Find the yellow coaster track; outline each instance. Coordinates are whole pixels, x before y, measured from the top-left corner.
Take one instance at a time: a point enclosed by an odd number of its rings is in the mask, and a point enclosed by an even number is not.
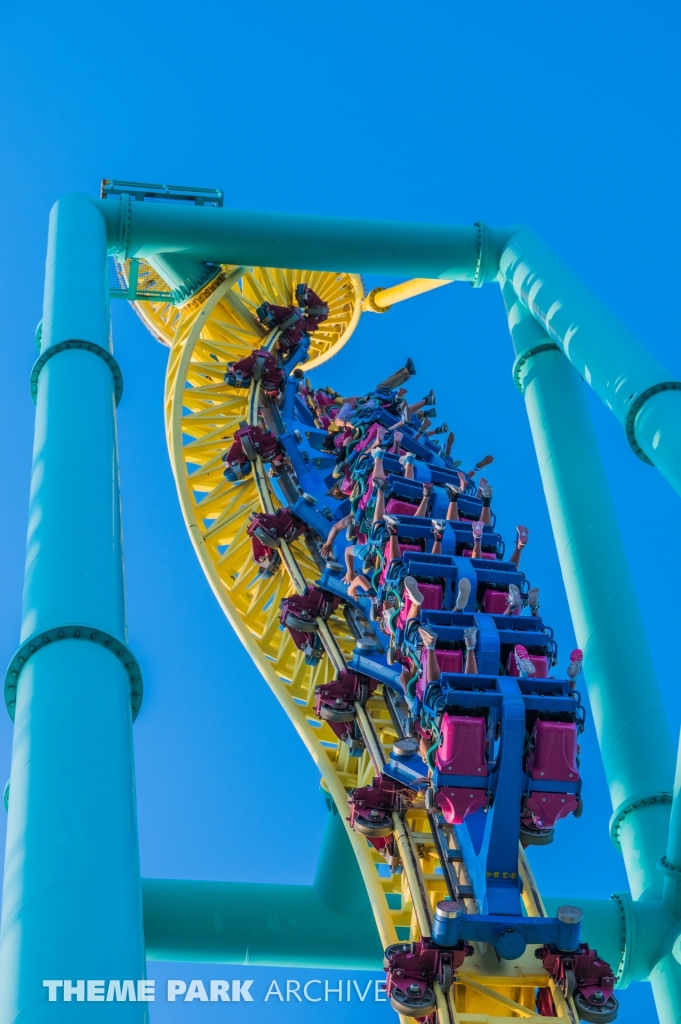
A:
[[[248,396],[223,383],[227,364],[273,342],[254,314],[260,303],[292,304],[296,284],[306,282],[330,307],[329,319],[314,333],[307,368],[324,363],[348,341],[361,316],[363,290],[360,278],[343,274],[226,266],[197,297],[179,308],[164,302],[137,302],[135,308],[154,336],[170,347],[165,392],[165,419],[169,452],[184,518],[200,563],[227,618],[286,713],[321,773],[323,784],[346,822],[348,790],[368,785],[384,763],[397,734],[380,686],[364,706],[355,705],[365,748],[360,757],[351,757],[348,748],[314,712],[315,687],[332,679],[350,657],[355,641],[343,616],[336,612],[326,624],[318,620],[326,657],[311,668],[279,623],[280,601],[317,580],[320,571],[302,539],[281,547],[283,569],[269,579],[258,576],[246,530],[251,512],[272,512],[280,504],[259,458],[252,474],[236,484],[224,478],[222,457],[241,423],[258,424],[258,385],[252,385]],[[391,875],[381,857],[364,838],[345,825],[364,880],[383,945],[429,935],[435,904],[448,893],[423,801],[420,797],[402,819],[395,813],[395,833],[403,870]],[[534,956],[531,946],[519,961],[499,961],[494,951],[477,944],[446,996],[436,985],[439,1024],[499,1024],[510,1019],[545,1020],[535,1010],[536,989],[551,986],[557,1016],[577,1023],[578,1017],[572,1000],[566,1000]],[[524,882],[524,903],[528,916],[544,916],[545,912],[524,854],[519,850],[519,869]],[[148,290],[154,287],[154,270],[141,262],[139,273]],[[458,867],[460,883],[467,885],[463,867]],[[475,913],[475,903],[468,899],[467,912]]]

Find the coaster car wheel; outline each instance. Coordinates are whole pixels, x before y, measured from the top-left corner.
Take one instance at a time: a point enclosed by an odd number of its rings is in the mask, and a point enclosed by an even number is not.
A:
[[[346,705],[339,707],[322,703],[320,706],[319,714],[322,719],[338,723],[346,723],[354,721],[355,717],[355,709]]]
[[[453,983],[453,972],[451,964],[447,963],[442,965],[441,971],[438,979],[443,993],[445,996],[450,990]]]
[[[569,999],[573,997],[576,985],[574,972],[568,968],[565,972],[560,986],[566,999]]]
[[[407,995],[398,989],[393,989],[390,998],[390,1003],[393,1009],[403,1016],[412,1017],[424,1017],[429,1015],[436,1007],[436,1001],[434,991],[427,986],[422,996],[412,997]]]
[[[412,952],[412,943],[406,942],[408,943],[396,943],[389,946],[384,950],[383,965],[384,969],[388,969],[390,966],[390,961],[393,956],[400,954],[406,954]]]
[[[361,815],[356,814],[354,819],[353,828],[356,832],[370,838],[385,838],[391,835],[394,827],[392,818],[389,814],[385,814],[376,819],[370,819]]]
[[[253,534],[264,546],[272,548],[278,548],[281,544],[281,539],[275,535],[270,535],[263,527],[258,525],[253,531]]]
[[[312,633],[317,631],[318,626],[315,620],[310,621],[297,616],[292,613],[287,613],[285,620],[286,627],[304,633]]]
[[[574,998],[575,1005],[580,1019],[588,1024],[610,1024],[617,1019],[619,1007],[618,1001],[614,996],[610,996],[605,1002],[600,1005],[595,1004],[587,1000],[585,996],[578,992]]]
[[[551,844],[554,839],[554,829],[529,829],[521,825],[520,832],[520,840],[523,848],[534,845],[537,846],[543,846]]]
[[[246,434],[243,434],[240,439],[243,451],[250,462],[255,462],[257,458],[257,453],[251,441],[250,437]]]

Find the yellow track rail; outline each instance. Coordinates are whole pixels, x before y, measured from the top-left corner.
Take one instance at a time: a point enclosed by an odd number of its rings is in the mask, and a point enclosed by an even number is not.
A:
[[[257,321],[254,311],[262,301],[289,306],[297,283],[305,282],[330,305],[329,321],[313,335],[310,366],[324,362],[345,344],[359,320],[363,295],[360,279],[340,274],[226,267],[200,296],[179,309],[160,303],[137,303],[138,312],[155,336],[170,346],[165,392],[165,416],[168,446],[183,515],[200,562],[223,611],[311,755],[347,829],[365,883],[382,944],[429,934],[435,904],[448,893],[422,799],[416,801],[402,820],[395,814],[395,833],[403,867],[401,874],[390,874],[381,856],[347,825],[347,790],[367,785],[386,760],[396,734],[381,688],[356,713],[365,744],[361,757],[350,757],[348,748],[313,711],[315,687],[331,680],[351,655],[355,642],[343,617],[335,613],[326,624],[320,621],[320,635],[327,654],[315,667],[308,666],[286,631],[279,628],[280,600],[316,581],[320,572],[302,540],[281,547],[282,570],[268,580],[258,576],[246,530],[251,512],[275,510],[279,503],[259,458],[251,475],[236,484],[224,479],[222,456],[241,422],[258,423],[258,384],[246,395],[222,383],[227,364],[273,342]],[[520,961],[498,961],[494,951],[476,947],[475,954],[467,959],[448,997],[437,991],[439,1024],[492,1024],[517,1018],[540,1021],[534,1009],[536,987],[551,986],[558,1016],[577,1023],[573,1002],[565,1000],[529,949]],[[524,879],[526,913],[536,916],[545,914],[523,852],[518,866]],[[147,289],[153,272],[142,263],[140,275],[146,274]],[[460,867],[462,885],[469,882]]]

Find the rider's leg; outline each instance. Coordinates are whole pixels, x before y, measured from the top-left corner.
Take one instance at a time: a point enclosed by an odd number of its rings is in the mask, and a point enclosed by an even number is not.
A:
[[[518,525],[517,528],[517,535],[516,546],[510,557],[510,561],[515,564],[516,568],[519,566],[522,551],[528,542],[529,534],[529,530],[526,526]]]
[[[477,628],[473,626],[464,630],[464,640],[466,648],[466,655],[464,671],[467,674],[477,674],[478,669],[477,665],[477,661],[475,653],[475,648],[477,637]]]

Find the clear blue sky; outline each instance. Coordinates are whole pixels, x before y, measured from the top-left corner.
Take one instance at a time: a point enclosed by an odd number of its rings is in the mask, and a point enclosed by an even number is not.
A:
[[[0,285],[3,400],[0,404],[0,560],[0,661],[8,662],[18,638],[34,408],[27,388],[41,306],[47,218],[52,202],[71,189],[96,193],[102,176],[225,188],[227,205],[243,208],[470,224],[481,217],[494,226],[525,222],[535,228],[670,368],[680,376],[678,315],[679,11],[674,3],[487,2],[304,2],[215,5],[39,2],[4,5],[0,18]],[[324,818],[316,772],[278,706],[230,632],[199,569],[183,525],[165,450],[161,403],[166,355],[124,303],[115,303],[114,344],[126,381],[119,417],[130,639],[145,671],[145,702],[135,729],[142,868],[145,876],[283,882],[311,882]],[[532,526],[524,567],[542,590],[542,612],[556,630],[564,661],[574,642],[523,404],[510,379],[512,356],[498,289],[454,285],[381,316],[365,317],[351,345],[315,379],[355,393],[412,355],[424,390],[438,388],[438,411],[457,431],[457,448],[468,458],[494,453],[495,505],[508,539],[519,521]],[[663,542],[651,540],[656,526],[670,539],[679,524],[679,501],[652,469],[633,457],[614,418],[594,399],[593,411],[673,730],[679,730],[677,627]],[[584,742],[585,816],[562,824],[553,848],[533,851],[532,861],[544,892],[603,897],[626,885],[622,864],[607,838],[610,806],[592,730]],[[261,996],[272,978],[334,975],[151,964],[151,977],[253,977]],[[318,1005],[281,1007],[261,1000],[229,1008],[238,1021],[319,1020]],[[386,1006],[328,1003],[322,1015],[330,1022],[390,1020]],[[621,1024],[653,1018],[653,1003],[646,985],[621,993]],[[210,1020],[210,1006],[155,1004],[153,1022]],[[264,812],[259,794],[273,763],[282,798]],[[9,773],[11,724],[0,714],[0,772]],[[268,742],[268,769],[252,760],[255,717]]]

